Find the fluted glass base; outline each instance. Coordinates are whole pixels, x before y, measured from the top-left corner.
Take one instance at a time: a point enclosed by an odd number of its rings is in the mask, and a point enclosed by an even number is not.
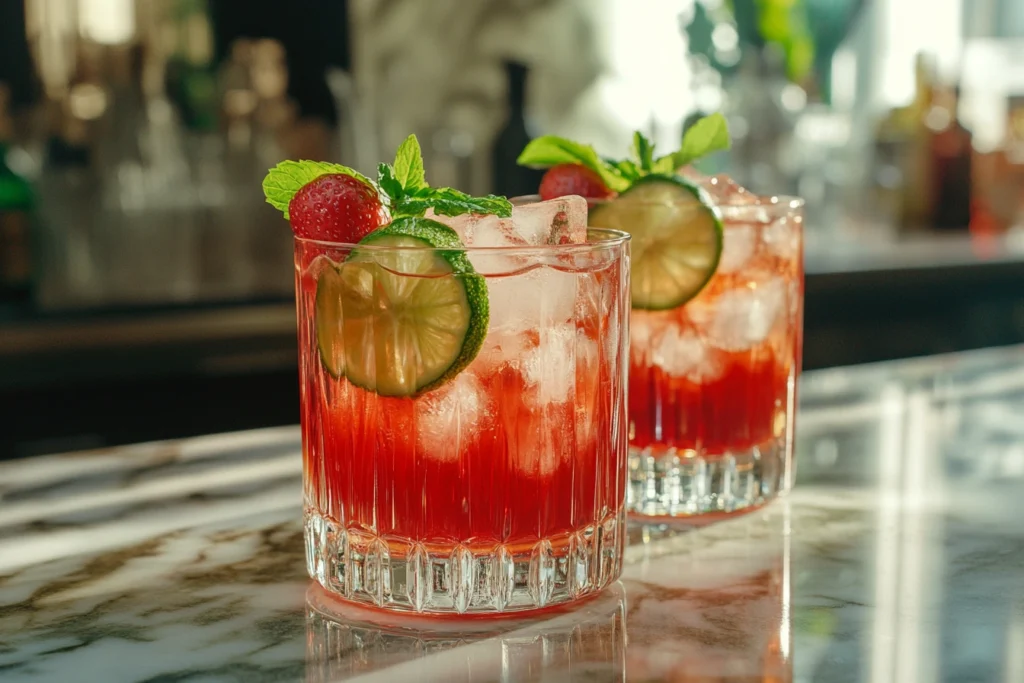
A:
[[[597,524],[523,545],[489,545],[485,547],[423,543],[409,539],[383,538],[363,530],[345,529],[310,507],[305,510],[306,557],[308,574],[330,592],[343,599],[364,605],[398,611],[429,614],[502,614],[538,610],[584,598],[614,582],[620,574],[625,539],[624,512],[610,513]]]
[[[751,448],[727,452],[719,455],[700,455],[693,451],[672,448],[656,447],[641,449],[631,448],[628,459],[629,481],[627,492],[627,506],[631,515],[682,518],[740,512],[758,507],[773,499],[786,488],[788,463],[785,437],[771,440]]]

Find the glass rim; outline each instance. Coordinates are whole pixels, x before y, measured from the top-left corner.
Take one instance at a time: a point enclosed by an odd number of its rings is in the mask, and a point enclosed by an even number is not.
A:
[[[754,203],[733,201],[717,201],[712,197],[711,206],[717,209],[740,210],[767,210],[774,214],[800,210],[804,208],[806,203],[803,198],[791,195],[761,195],[750,193],[758,201]],[[630,203],[640,206],[674,206],[683,202],[677,201],[656,201],[628,199]],[[513,204],[540,201],[539,195],[526,195],[510,199]],[[587,198],[588,207],[599,205],[612,201],[617,198],[601,199],[593,199]]]
[[[533,254],[544,255],[584,254],[606,248],[620,248],[631,240],[631,235],[623,231],[609,228],[587,226],[588,241],[584,243],[576,243],[545,245],[472,246],[446,247],[402,246],[349,243],[310,239],[293,235],[294,243],[316,247],[346,250],[358,250],[371,253],[402,252],[420,252],[431,251],[504,254],[513,255],[529,255]],[[600,238],[596,241],[592,241],[589,236],[595,232]]]

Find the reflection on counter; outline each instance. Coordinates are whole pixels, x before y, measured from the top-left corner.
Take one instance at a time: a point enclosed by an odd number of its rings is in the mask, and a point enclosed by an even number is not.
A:
[[[527,681],[542,677],[557,680],[574,680],[591,675],[610,682],[627,680],[626,651],[626,591],[620,583],[579,607],[551,618],[507,622],[488,620],[477,624],[454,621],[447,624],[413,617],[404,620],[389,615],[390,626],[374,626],[373,619],[381,615],[342,605],[314,585],[307,593],[307,632],[306,683],[328,683],[378,671],[382,662],[389,664],[386,677],[457,683],[474,680]]]
[[[870,508],[873,533],[864,540],[870,545],[858,550],[835,543],[827,550],[840,564],[857,554],[868,553],[872,561],[838,579],[848,586],[848,607],[871,605],[870,616],[862,623],[853,620],[855,610],[844,607],[832,628],[864,628],[862,636],[839,650],[833,637],[831,656],[854,659],[867,648],[872,654],[857,680],[894,680],[1014,681],[1022,674],[1019,641],[1022,595],[1019,581],[1011,576],[1024,558],[1018,523],[1007,523],[1024,512],[1019,494],[1024,483],[1024,430],[1014,416],[1024,404],[1024,348],[1018,347],[983,354],[903,362],[897,375],[889,365],[811,373],[804,383],[805,394],[823,399],[801,415],[799,484],[812,482],[836,493],[836,510],[861,504],[839,493],[858,483],[875,487],[878,496]]]
[[[541,618],[506,621],[433,622],[417,616],[403,617],[342,605],[314,586],[307,593],[307,682],[327,682],[379,671],[368,680],[385,680],[408,676],[424,681],[640,680],[703,681],[755,680],[782,683],[793,681],[789,548],[787,533],[788,507],[733,523],[729,536],[716,542],[689,538],[675,529],[636,527],[631,538],[630,565],[622,582],[577,608]]]

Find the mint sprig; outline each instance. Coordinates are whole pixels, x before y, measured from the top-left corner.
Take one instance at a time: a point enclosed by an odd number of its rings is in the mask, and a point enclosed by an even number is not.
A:
[[[635,131],[633,139],[633,153],[638,162],[640,171],[651,172],[654,161],[653,154],[655,145],[639,131]]]
[[[416,135],[410,135],[399,147],[393,164],[379,164],[376,183],[349,167],[338,164],[304,160],[282,162],[270,170],[262,184],[267,203],[282,211],[287,220],[289,203],[302,187],[322,176],[332,174],[342,174],[354,177],[377,191],[382,201],[388,208],[393,219],[399,216],[422,216],[430,208],[438,215],[455,216],[468,213],[491,214],[506,218],[511,216],[512,204],[504,197],[492,195],[475,197],[451,188],[431,188],[426,180],[421,150]]]
[[[678,169],[712,153],[730,148],[730,143],[726,119],[721,113],[717,113],[700,119],[685,131],[679,150],[660,157],[654,157],[655,145],[639,131],[634,133],[632,149],[633,159],[617,160],[601,158],[591,146],[554,136],[543,136],[532,141],[526,146],[517,161],[520,165],[538,168],[548,168],[559,164],[572,163],[579,164],[597,173],[608,188],[619,193],[626,190],[642,177],[650,174],[671,175]]]
[[[488,214],[506,218],[511,216],[511,205],[505,197],[490,195],[483,197],[474,197],[452,188],[436,188],[430,189],[428,197],[411,197],[403,200],[399,205],[398,213],[402,215],[421,216],[429,209],[433,210],[435,214],[447,216],[456,216],[466,214]]]
[[[422,216],[430,208],[438,215],[455,216],[469,213],[476,214],[492,214],[501,217],[511,217],[512,204],[504,197],[493,195],[474,197],[452,188],[432,188],[426,183],[420,146],[415,135],[410,135],[399,147],[393,165],[380,164],[378,168],[378,184],[393,215]]]

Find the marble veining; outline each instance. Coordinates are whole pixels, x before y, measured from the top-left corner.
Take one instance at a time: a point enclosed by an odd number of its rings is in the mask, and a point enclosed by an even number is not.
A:
[[[1024,677],[1024,428],[1009,418],[1024,409],[1024,349],[1015,348],[809,374],[803,384],[797,455],[798,485],[788,497],[751,514],[695,530],[632,527],[623,580],[580,608],[539,619],[423,630],[421,623],[389,622],[385,629],[322,598],[305,578],[300,509],[300,461],[297,429],[275,429],[0,464],[0,681],[161,681],[607,681],[929,681],[1017,683]]]

